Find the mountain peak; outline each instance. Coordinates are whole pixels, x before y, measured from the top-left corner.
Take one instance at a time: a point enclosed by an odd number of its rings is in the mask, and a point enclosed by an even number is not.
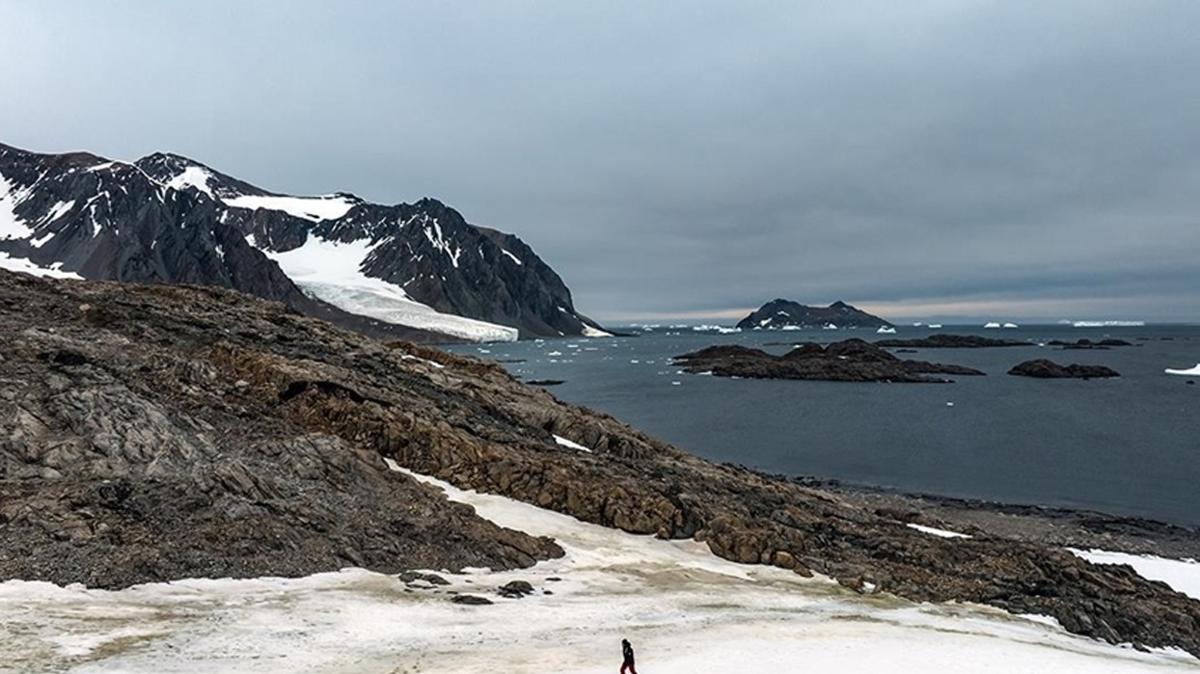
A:
[[[131,163],[112,161],[86,153],[36,154],[0,145],[0,174],[12,186],[0,193],[0,206],[13,211],[15,224],[0,231],[0,258],[20,261],[25,267],[106,280],[219,285],[284,302],[313,315],[335,317],[349,327],[375,326],[429,330],[460,339],[492,340],[531,336],[603,334],[595,324],[575,311],[569,290],[558,275],[517,237],[475,227],[449,205],[428,196],[414,204],[378,205],[345,191],[323,196],[292,196],[266,191],[183,155],[156,151]]]

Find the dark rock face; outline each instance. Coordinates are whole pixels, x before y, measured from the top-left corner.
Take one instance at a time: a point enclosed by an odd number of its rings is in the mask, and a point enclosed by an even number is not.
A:
[[[857,588],[875,587],[916,601],[967,601],[1055,617],[1069,630],[1106,640],[1200,651],[1200,603],[1120,566],[1094,566],[1055,546],[973,532],[974,538],[950,540],[924,534],[826,490],[699,459],[596,412],[562,403],[541,389],[520,385],[498,365],[401,342],[378,342],[256,299],[221,289],[47,280],[0,272],[0,331],[7,342],[0,365],[0,538],[0,576],[113,586],[191,576],[301,574],[355,564],[382,571],[467,566],[510,568],[560,553],[553,543],[494,526],[385,465],[384,459],[464,488],[508,496],[592,523],[665,538],[695,538],[726,559],[828,575]],[[553,434],[590,447],[591,453],[565,450]]]
[[[231,320],[220,327],[202,312],[140,315],[140,307],[170,299],[218,306],[244,302],[244,296],[161,286],[101,286],[35,309],[47,296],[26,291],[40,285],[36,279],[0,271],[0,331],[7,345],[0,367],[0,525],[0,576],[110,587],[196,576],[302,575],[356,565],[394,573],[408,568],[521,567],[562,553],[553,542],[498,527],[475,516],[470,507],[449,503],[438,491],[388,469],[378,453],[341,438],[312,432],[267,410],[300,406],[313,395],[370,403],[352,390],[335,384],[284,387],[278,392],[257,388],[248,379],[225,372],[219,362],[233,354],[220,345],[224,331],[284,347],[313,337],[288,329],[302,317],[266,303],[268,322]],[[331,381],[297,371],[294,381]]]
[[[677,363],[690,373],[711,372],[715,375],[730,377],[866,382],[944,382],[948,380],[924,376],[929,374],[980,375],[985,373],[966,367],[900,359],[876,345],[856,338],[823,346],[813,343],[800,344],[780,357],[760,350],[736,345],[713,346],[677,357]]]
[[[986,348],[1001,347],[1034,346],[1029,342],[1016,340],[998,339],[971,335],[935,334],[923,338],[903,339],[888,339],[876,341],[877,346],[891,348]]]
[[[308,296],[264,253],[281,253],[301,247],[313,237],[345,243],[360,242],[372,247],[359,264],[363,274],[393,283],[413,299],[439,311],[517,328],[523,336],[578,335],[599,326],[574,310],[571,294],[559,276],[516,236],[468,224],[457,211],[433,199],[391,206],[369,203],[348,194],[336,195],[351,205],[345,214],[333,219],[305,218],[280,210],[231,206],[238,197],[280,197],[179,155],[156,153],[129,164],[82,153],[59,155],[35,154],[0,144],[0,174],[21,196],[14,213],[29,229],[28,235],[0,240],[0,251],[47,268],[53,265],[86,278],[147,283],[183,283],[227,287],[285,303],[301,311],[369,334],[425,341],[446,340],[445,336],[352,315]]]
[[[806,328],[820,328],[832,323],[839,328],[859,327],[866,328],[875,328],[892,325],[888,321],[860,310],[841,301],[835,302],[827,307],[810,306],[783,299],[773,299],[740,321],[736,327],[743,330],[758,329],[780,329],[785,327]]]
[[[1064,366],[1045,359],[1038,359],[1023,362],[1013,367],[1007,374],[1012,375],[1038,378],[1078,378],[1083,379],[1120,377],[1119,373],[1105,366],[1073,364]]]

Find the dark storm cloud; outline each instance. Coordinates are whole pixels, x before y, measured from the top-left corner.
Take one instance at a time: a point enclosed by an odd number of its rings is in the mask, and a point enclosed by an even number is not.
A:
[[[43,150],[88,149],[125,159],[168,148],[267,187],[302,194],[344,189],[387,203],[432,194],[458,207],[471,221],[517,232],[565,276],[583,310],[602,317],[728,313],[780,295],[818,303],[840,298],[880,307],[895,315],[985,315],[1200,320],[1200,39],[1200,3],[1179,2],[519,3],[7,3],[1,4],[0,141]]]

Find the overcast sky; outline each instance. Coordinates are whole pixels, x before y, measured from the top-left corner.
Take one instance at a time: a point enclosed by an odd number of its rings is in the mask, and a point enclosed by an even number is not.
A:
[[[86,150],[128,160],[156,150],[180,152],[270,190],[304,194],[345,190],[388,204],[432,195],[458,208],[470,221],[517,233],[565,278],[581,310],[601,319],[736,316],[776,295],[814,304],[843,299],[897,318],[1128,318],[1199,321],[1200,313],[1200,1],[928,2],[423,2],[0,2],[0,142],[41,151]]]

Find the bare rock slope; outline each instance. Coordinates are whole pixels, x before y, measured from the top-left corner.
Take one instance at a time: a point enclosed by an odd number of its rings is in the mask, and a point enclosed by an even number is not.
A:
[[[979,534],[970,539],[944,539],[914,530],[898,519],[855,505],[835,493],[696,458],[599,413],[561,403],[541,389],[521,385],[497,365],[400,342],[378,342],[273,304],[223,289],[38,279],[0,272],[0,331],[6,344],[0,366],[0,578],[32,578],[106,586],[199,575],[300,574],[354,564],[383,571],[414,567],[519,566],[560,553],[555,543],[490,525],[386,466],[384,460],[473,489],[501,494],[628,532],[703,540],[721,558],[827,574],[863,592],[888,591],[917,601],[974,601],[1013,611],[1054,616],[1069,630],[1114,642],[1180,647],[1200,656],[1200,603],[1120,566],[1094,566],[1059,548]],[[585,452],[557,443],[556,434],[588,448]]]

